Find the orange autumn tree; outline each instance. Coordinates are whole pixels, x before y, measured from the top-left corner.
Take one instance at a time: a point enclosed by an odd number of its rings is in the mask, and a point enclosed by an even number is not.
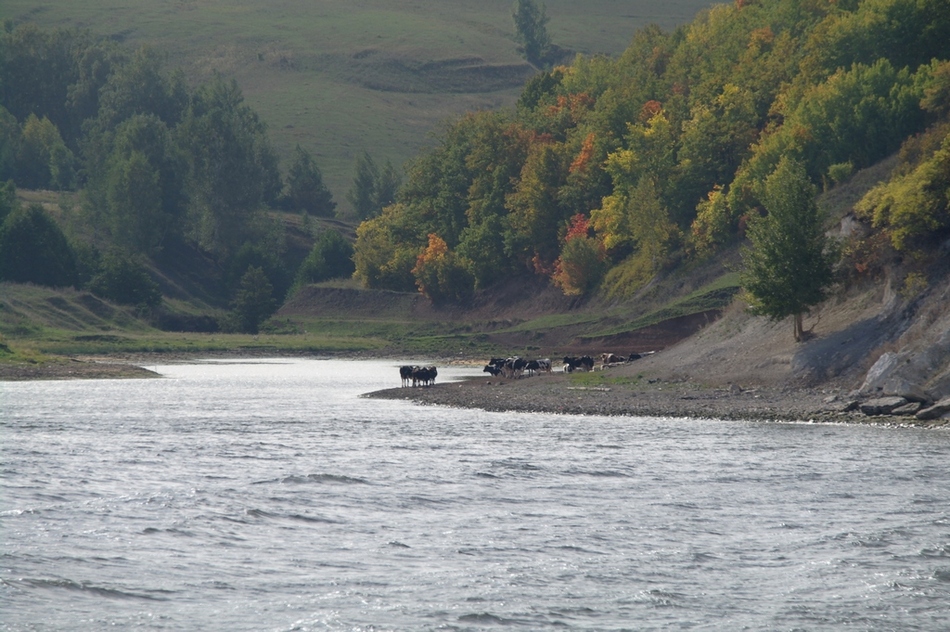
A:
[[[447,242],[436,234],[430,233],[428,237],[428,246],[417,258],[415,266],[412,271],[419,291],[435,303],[464,302],[471,299],[474,289],[474,278],[460,258],[448,249]]]
[[[600,282],[606,270],[606,258],[605,249],[601,241],[590,235],[589,219],[583,214],[579,212],[571,218],[569,227],[564,239],[560,257],[556,260],[552,281],[567,295],[581,295],[590,291]]]

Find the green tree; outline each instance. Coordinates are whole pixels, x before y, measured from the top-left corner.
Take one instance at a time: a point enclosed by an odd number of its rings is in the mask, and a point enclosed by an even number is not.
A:
[[[4,221],[12,212],[18,208],[18,203],[16,195],[16,189],[15,184],[12,179],[0,184],[0,226]]]
[[[824,299],[826,290],[832,279],[832,259],[822,223],[822,216],[815,201],[816,189],[811,183],[802,164],[791,159],[782,158],[774,172],[765,180],[762,198],[768,214],[751,222],[748,233],[750,246],[742,249],[743,269],[740,276],[741,284],[748,294],[753,313],[777,320],[793,315],[795,341],[801,341],[803,336],[802,319],[809,308]]]
[[[947,132],[950,125],[937,128],[929,134],[935,137],[943,136],[939,149],[916,165],[908,165],[893,175],[889,181],[880,183],[870,190],[854,207],[859,215],[871,220],[874,227],[884,230],[895,249],[904,251],[912,250],[932,236],[950,229],[950,136]]]
[[[261,323],[274,312],[275,302],[273,298],[273,288],[264,271],[260,267],[250,266],[243,276],[233,302],[233,315],[235,326],[240,332],[257,334]]]
[[[541,66],[551,46],[546,26],[549,19],[546,14],[546,10],[543,4],[539,6],[534,0],[516,0],[512,13],[518,41],[528,62],[537,66]]]
[[[77,281],[77,271],[75,255],[66,237],[60,228],[39,204],[32,204],[26,208],[17,209],[10,213],[0,226],[0,280],[57,287],[75,285]]]
[[[337,230],[326,230],[319,235],[311,251],[298,270],[295,284],[299,286],[309,283],[314,283],[333,278],[345,277],[352,275],[355,269],[353,261],[354,250],[352,244],[343,237]]]
[[[16,162],[21,135],[21,128],[15,117],[8,111],[0,105],[0,181],[6,181],[15,177]]]
[[[190,172],[188,188],[190,195],[190,213],[194,238],[205,248],[218,253],[232,251],[245,241],[251,221],[264,203],[276,200],[282,187],[276,157],[266,135],[266,125],[246,103],[235,80],[227,81],[217,75],[210,83],[198,89],[182,122],[177,128],[178,144],[190,154]]]
[[[161,302],[162,296],[158,285],[150,276],[144,266],[125,253],[114,251],[105,255],[97,272],[90,281],[88,287],[92,293],[117,303],[146,307],[157,307]]]
[[[152,253],[158,249],[164,236],[167,220],[162,214],[159,175],[142,152],[134,151],[127,159],[116,161],[110,170],[107,183],[107,198],[110,211],[109,215],[111,232],[117,243],[136,252]]]
[[[125,63],[117,65],[100,91],[98,116],[100,125],[107,129],[114,127],[124,120],[134,115],[153,114],[169,125],[179,122],[186,106],[188,98],[183,75],[180,71],[168,77],[164,72],[162,55],[147,47],[140,47]]]
[[[19,145],[16,163],[16,179],[21,188],[51,188],[59,190],[73,188],[75,181],[74,156],[65,145],[56,126],[46,116],[41,119],[34,114],[30,114],[24,123]]]
[[[354,245],[355,278],[368,288],[385,289],[400,291],[411,291],[415,286],[415,280],[412,273],[418,255],[424,246],[416,243],[416,238],[411,238],[401,230],[400,224],[406,215],[404,205],[396,204],[384,210],[382,215],[363,222],[356,229],[357,239]]]
[[[375,184],[375,207],[379,210],[396,202],[396,195],[402,180],[391,162],[388,159],[380,172]]]
[[[336,206],[331,193],[324,183],[322,173],[310,153],[297,145],[294,152],[294,156],[287,177],[287,199],[295,210],[318,216],[332,217]]]
[[[359,220],[364,220],[375,216],[379,214],[380,207],[377,207],[377,183],[380,176],[378,167],[367,151],[356,162],[356,174],[351,188],[347,194],[347,199],[352,206]]]

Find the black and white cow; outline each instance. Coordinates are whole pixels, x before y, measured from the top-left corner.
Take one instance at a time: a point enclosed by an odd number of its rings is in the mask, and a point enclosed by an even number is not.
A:
[[[412,385],[412,372],[415,367],[408,365],[400,366],[401,387],[407,387]]]
[[[565,356],[563,359],[563,370],[570,373],[576,370],[587,371],[593,370],[594,362],[591,356],[585,355],[586,356],[575,357]]]

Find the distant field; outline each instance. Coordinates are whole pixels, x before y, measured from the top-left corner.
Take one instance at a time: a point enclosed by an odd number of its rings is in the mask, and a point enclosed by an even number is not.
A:
[[[517,54],[511,17],[512,0],[319,0],[49,0],[4,0],[0,6],[0,18],[48,26],[79,26],[133,45],[146,44],[167,52],[171,65],[182,67],[192,82],[204,80],[215,71],[237,78],[249,102],[268,123],[278,152],[286,158],[297,142],[313,152],[338,203],[345,209],[344,195],[351,183],[355,160],[365,149],[380,163],[388,159],[398,167],[424,147],[439,122],[463,112],[513,104],[524,81],[533,71]],[[617,54],[626,48],[635,30],[653,22],[668,30],[691,20],[698,11],[713,4],[708,0],[579,1],[547,0],[548,28],[554,44],[586,54]]]

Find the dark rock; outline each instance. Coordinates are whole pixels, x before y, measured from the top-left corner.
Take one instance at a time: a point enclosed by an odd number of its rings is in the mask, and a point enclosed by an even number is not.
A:
[[[903,397],[883,397],[866,401],[860,405],[860,411],[866,415],[887,415],[891,414],[893,410],[908,403]]]
[[[893,409],[890,414],[900,416],[913,416],[924,407],[923,403],[912,401],[911,402]]]
[[[916,418],[920,420],[929,420],[938,419],[949,413],[950,413],[950,396],[942,399],[932,406],[921,410],[916,413]]]

